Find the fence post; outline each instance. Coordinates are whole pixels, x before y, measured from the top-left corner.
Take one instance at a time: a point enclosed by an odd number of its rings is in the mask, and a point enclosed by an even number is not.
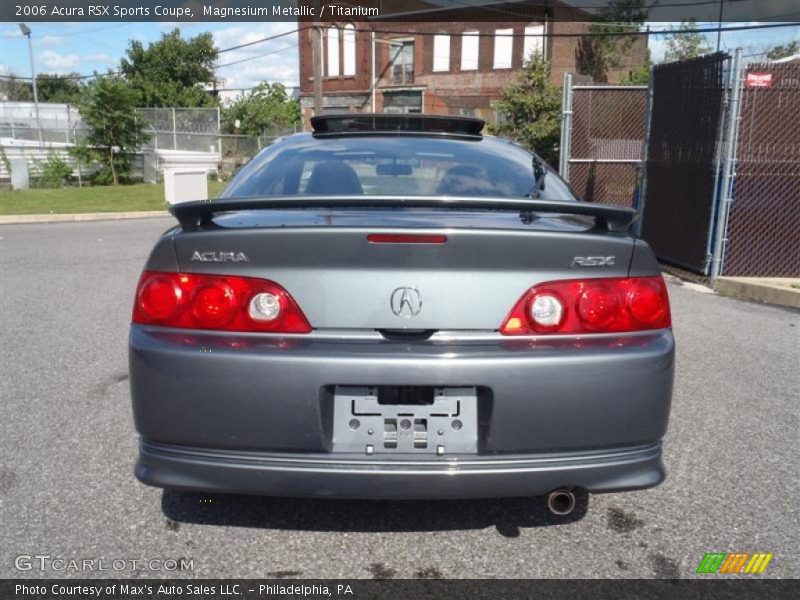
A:
[[[223,160],[222,159],[222,148],[221,125],[221,115],[220,108],[218,107],[216,108],[217,114],[217,146],[219,157],[219,161]]]
[[[176,112],[174,106],[172,109],[173,135],[173,149],[177,151],[177,143],[176,120]]]
[[[636,224],[636,232],[637,236],[641,236],[643,228],[644,212],[646,203],[647,181],[647,162],[649,158],[649,148],[652,120],[654,89],[653,67],[651,66],[649,70],[646,107],[646,117],[640,171],[640,181],[637,210],[640,215]]]
[[[714,237],[714,246],[711,264],[710,279],[715,280],[721,275],[724,258],[725,243],[727,236],[727,222],[730,205],[732,201],[733,183],[735,176],[736,148],[740,118],[740,110],[742,89],[743,53],[741,48],[737,48],[735,54],[730,80],[731,84],[730,99],[728,110],[722,175],[716,221],[713,231]]]
[[[562,118],[560,148],[559,159],[559,174],[565,181],[569,181],[569,166],[572,120],[572,73],[564,73],[564,79],[562,101]]]

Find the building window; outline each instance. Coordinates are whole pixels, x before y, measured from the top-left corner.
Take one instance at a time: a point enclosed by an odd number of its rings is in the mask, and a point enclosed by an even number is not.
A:
[[[421,113],[422,105],[422,93],[418,91],[406,91],[396,92],[384,92],[383,97],[383,112],[398,114]]]
[[[327,32],[327,77],[338,77],[340,72],[339,67],[340,63],[339,48],[340,45],[339,40],[340,35],[338,27],[330,27]]]
[[[494,47],[494,61],[493,65],[495,69],[511,68],[512,64],[513,34],[513,29],[501,29],[495,30]]]
[[[404,42],[394,42],[391,44],[392,58],[392,83],[397,84],[409,84],[413,83],[414,64],[414,41],[406,41]]]
[[[435,72],[450,71],[450,35],[435,35],[433,42],[433,71]]]
[[[461,68],[462,71],[471,70],[477,70],[478,66],[479,40],[478,31],[463,32],[462,39]]]
[[[525,32],[523,52],[523,62],[527,62],[534,52],[538,53],[544,56],[545,25],[530,25],[525,27]]]
[[[343,72],[344,76],[352,76],[356,74],[356,35],[354,26],[349,24],[344,27],[343,38]]]

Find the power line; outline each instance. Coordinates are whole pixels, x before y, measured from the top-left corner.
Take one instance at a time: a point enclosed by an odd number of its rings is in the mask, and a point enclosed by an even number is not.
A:
[[[305,26],[293,30],[259,39],[254,41],[223,49],[218,51],[219,54],[247,47],[276,39],[311,28],[310,26]]]
[[[119,28],[135,24],[132,22],[127,22],[125,23],[119,24],[107,27],[90,30],[84,30],[72,33],[64,34],[52,34],[45,32],[45,37],[55,38],[72,37],[80,35],[81,36],[91,33],[100,32]],[[19,36],[3,35],[2,38],[7,39],[24,39],[24,36]]]
[[[242,63],[248,61],[253,60],[264,57],[270,55],[282,52],[290,49],[297,48],[299,44],[295,44],[274,50],[261,54],[235,61],[215,66],[214,69],[218,69]]]
[[[262,43],[283,37],[310,28],[310,26],[305,26],[293,30],[270,36],[239,45],[218,50],[217,54],[220,54]],[[123,72],[119,70],[108,72],[104,74],[71,75],[57,76],[38,75],[36,79],[60,79],[81,80],[108,75],[118,75]],[[0,75],[0,79],[31,81],[32,77],[24,77],[5,75]],[[215,69],[245,61],[243,60],[214,67]],[[252,58],[257,58],[274,52],[269,52]],[[251,60],[249,58],[244,60]]]
[[[128,26],[136,24],[132,22],[127,22],[121,24],[90,30],[79,31],[77,32],[65,34],[45,34],[49,37],[55,37],[59,38],[66,37],[82,36],[91,33],[106,31],[123,27]]]
[[[665,3],[661,0],[649,6],[643,6],[642,10],[657,9],[664,9],[710,5],[719,5],[720,0],[683,0],[679,2]],[[489,4],[470,4],[466,2],[455,0],[449,1],[465,8],[473,8],[477,10],[488,10],[499,13],[527,17],[531,17],[530,13],[524,13],[496,8]],[[534,2],[530,0],[506,3],[502,5],[517,5],[526,7],[549,8],[559,9],[564,7],[555,6],[550,2]],[[579,3],[571,4],[568,8],[580,11],[588,9],[607,9],[613,6],[607,2],[603,4],[584,5]],[[390,18],[397,19],[410,14],[436,13],[448,9],[440,8],[436,8],[400,13],[391,13]]]
[[[546,32],[535,37],[551,38],[564,37],[622,37],[644,35],[669,35],[681,33],[704,33],[755,30],[798,26],[797,22],[784,22],[780,23],[772,23],[726,27],[682,28],[667,29],[659,31],[643,30],[624,32]],[[440,35],[435,31],[419,31],[361,28],[357,28],[356,32],[367,33],[376,33],[396,35],[410,35],[429,36]],[[219,50],[219,54],[266,42],[311,28],[310,25],[243,44]],[[81,80],[106,75],[121,74],[120,69],[103,74],[52,76],[38,76],[37,79],[66,79]],[[523,33],[497,34],[493,32],[475,32],[469,34],[478,37],[530,37]],[[32,77],[22,77],[6,75],[0,75],[0,79],[31,81]],[[772,16],[767,18],[782,18],[790,16],[800,16],[800,10],[796,12]],[[215,67],[219,68],[244,61],[244,60]]]
[[[746,25],[727,27],[677,28],[658,30],[640,30],[624,32],[546,32],[535,37],[624,37],[638,35],[669,35],[681,33],[697,33],[722,32],[764,29],[786,27],[797,27],[800,23],[796,22],[782,22],[780,23],[770,23],[758,25]],[[412,35],[427,36],[442,35],[437,31],[418,31],[360,28],[358,32],[400,35]],[[521,33],[500,34],[493,32],[483,32],[475,31],[468,34],[478,37],[531,37],[527,34]],[[800,16],[800,10],[796,12],[773,16],[768,18],[782,18],[790,16]],[[596,23],[600,25],[605,24],[610,26],[619,25],[614,23]]]

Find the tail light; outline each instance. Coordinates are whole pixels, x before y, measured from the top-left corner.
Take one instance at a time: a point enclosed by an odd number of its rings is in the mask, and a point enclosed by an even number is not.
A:
[[[615,278],[564,281],[539,284],[527,291],[517,303],[502,325],[500,332],[504,335],[558,334],[577,334],[627,332],[658,329],[670,327],[671,319],[667,290],[662,277]]]
[[[292,297],[279,285],[271,281],[253,278],[227,276],[169,273],[145,271],[142,275],[137,289],[132,322],[179,328],[251,332],[307,333],[312,329],[306,318]]]

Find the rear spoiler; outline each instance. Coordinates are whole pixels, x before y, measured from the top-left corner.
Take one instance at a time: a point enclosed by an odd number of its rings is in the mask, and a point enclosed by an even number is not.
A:
[[[561,201],[534,199],[513,199],[488,197],[416,196],[408,197],[386,196],[295,196],[229,198],[189,202],[172,205],[169,210],[184,228],[199,227],[207,223],[216,213],[269,209],[365,208],[435,208],[515,211],[533,216],[537,213],[548,213],[590,216],[594,218],[597,226],[616,232],[626,232],[638,217],[636,209],[618,206],[575,201]]]

